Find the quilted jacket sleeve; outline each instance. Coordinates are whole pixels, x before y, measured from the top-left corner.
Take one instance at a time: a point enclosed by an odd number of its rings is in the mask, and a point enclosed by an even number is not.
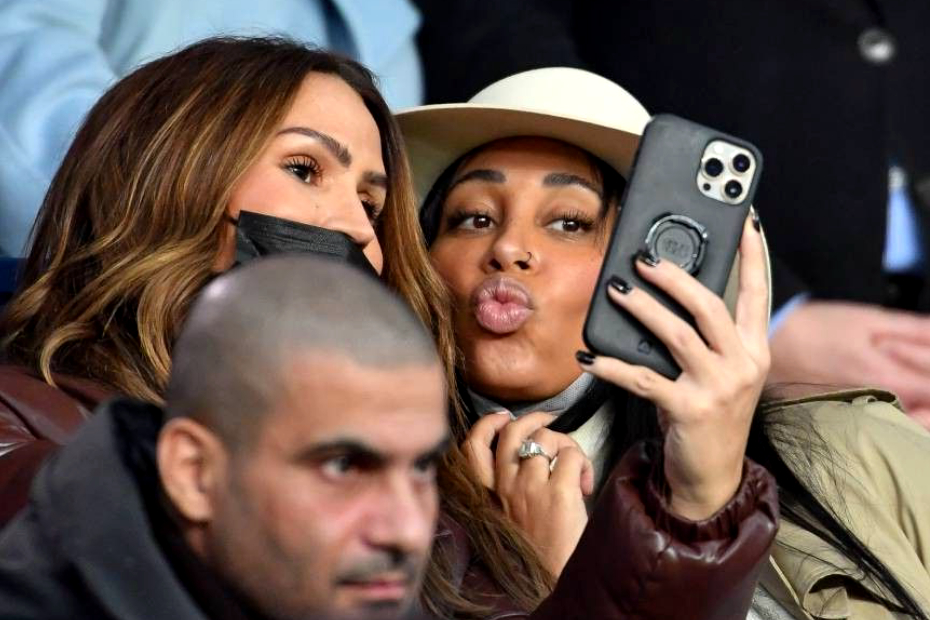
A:
[[[660,490],[661,452],[655,444],[640,443],[628,452],[612,474],[575,553],[569,561],[552,595],[529,617],[535,620],[562,618],[660,619],[686,617],[695,620],[744,620],[747,615],[756,583],[777,530],[778,506],[775,482],[765,469],[747,459],[740,488],[728,504],[711,518],[696,523],[672,515]]]
[[[775,481],[764,468],[746,459],[741,485],[729,503],[711,518],[697,523],[672,515],[662,492],[661,450],[657,445],[644,442],[633,447],[610,474],[585,531],[551,595],[534,611],[518,610],[497,592],[479,562],[472,565],[465,579],[465,589],[476,588],[484,601],[491,601],[494,609],[487,619],[568,620],[654,619],[687,618],[691,620],[745,620],[757,580],[765,563],[778,526],[778,505]]]

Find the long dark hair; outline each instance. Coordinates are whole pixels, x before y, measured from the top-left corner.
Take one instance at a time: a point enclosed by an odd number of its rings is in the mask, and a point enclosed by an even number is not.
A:
[[[774,399],[775,394],[765,393],[752,420],[746,451],[747,457],[766,468],[775,479],[779,493],[779,503],[782,517],[803,529],[816,535],[852,561],[862,574],[849,576],[858,581],[869,579],[884,593],[882,602],[889,610],[924,620],[930,619],[888,567],[843,523],[836,510],[817,497],[820,491],[815,480],[802,479],[782,456],[789,450],[806,455],[813,462],[819,459],[831,465],[832,452],[813,426],[799,419],[788,419],[771,415],[766,403]],[[610,450],[605,468],[610,471],[633,445],[642,440],[661,442],[662,436],[654,403],[597,380],[578,403],[561,414],[549,428],[565,433],[574,431],[587,421],[606,401],[611,401],[614,414],[609,433]],[[487,146],[483,145],[456,160],[440,176],[428,195],[420,212],[420,221],[427,243],[431,244],[438,233],[443,204],[456,172],[471,155]],[[605,162],[589,154],[590,161],[602,180],[604,198],[603,213],[618,205],[625,183],[621,175]],[[463,389],[461,395],[468,407],[468,393]],[[497,558],[483,558],[487,564],[495,562]],[[776,544],[789,547],[776,539]]]

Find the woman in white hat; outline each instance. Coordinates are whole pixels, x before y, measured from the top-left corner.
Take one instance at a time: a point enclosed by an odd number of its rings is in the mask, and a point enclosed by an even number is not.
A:
[[[472,467],[536,547],[541,565],[560,579],[557,591],[585,578],[607,579],[614,567],[597,556],[612,551],[616,567],[645,557],[657,566],[700,557],[704,584],[683,593],[670,586],[663,601],[650,600],[645,612],[696,617],[721,612],[706,601],[737,603],[726,617],[739,617],[738,602],[748,606],[757,568],[764,568],[752,611],[762,617],[891,617],[894,611],[924,618],[930,609],[930,519],[916,507],[930,505],[930,490],[905,474],[930,463],[930,436],[893,407],[893,396],[873,390],[758,405],[768,366],[768,264],[760,228],[747,223],[740,248],[740,275],[728,286],[728,307],[679,268],[646,254],[637,266],[642,277],[659,286],[695,316],[698,331],[679,320],[644,292],[617,281],[604,293],[643,322],[670,348],[684,372],[673,382],[649,370],[582,351],[581,330],[638,138],[650,115],[618,85],[585,71],[553,68],[521,73],[493,84],[465,104],[428,106],[399,113],[422,203],[421,220],[433,263],[450,288],[465,385],[462,396],[474,422],[464,446]],[[736,551],[744,541],[738,536],[760,526],[766,476],[755,460],[775,475],[785,520],[769,563],[759,567],[748,554],[710,554],[702,542]],[[648,532],[631,548],[608,549],[603,522],[622,528],[634,517],[659,524],[668,546],[647,551]],[[637,477],[642,474],[640,504],[617,504],[614,487]],[[741,583],[712,577],[730,574],[735,555],[744,562]],[[849,476],[832,476],[834,466],[845,468]],[[599,496],[598,508],[592,512],[590,499]]]

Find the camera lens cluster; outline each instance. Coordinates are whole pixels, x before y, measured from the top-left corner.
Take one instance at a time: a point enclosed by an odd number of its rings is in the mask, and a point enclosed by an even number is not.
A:
[[[756,163],[753,155],[747,148],[722,139],[710,141],[705,148],[700,161],[696,181],[699,190],[708,197],[730,204],[739,204],[745,199],[748,188],[752,185],[756,172]]]
[[[711,178],[717,178],[725,171],[725,165],[718,157],[711,157],[704,162],[704,173]],[[751,168],[751,161],[749,157],[743,153],[738,153],[731,159],[730,166],[733,171],[738,174],[744,174]],[[736,180],[730,180],[725,183],[723,187],[724,194],[729,198],[735,200],[741,196],[744,190],[742,183]]]

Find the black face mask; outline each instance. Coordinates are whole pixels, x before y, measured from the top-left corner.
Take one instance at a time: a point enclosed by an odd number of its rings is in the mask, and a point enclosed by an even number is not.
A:
[[[232,220],[236,225],[236,254],[234,267],[259,257],[277,254],[311,253],[323,255],[352,265],[377,278],[378,274],[357,244],[347,235],[340,232],[266,215],[241,210],[238,220]]]

